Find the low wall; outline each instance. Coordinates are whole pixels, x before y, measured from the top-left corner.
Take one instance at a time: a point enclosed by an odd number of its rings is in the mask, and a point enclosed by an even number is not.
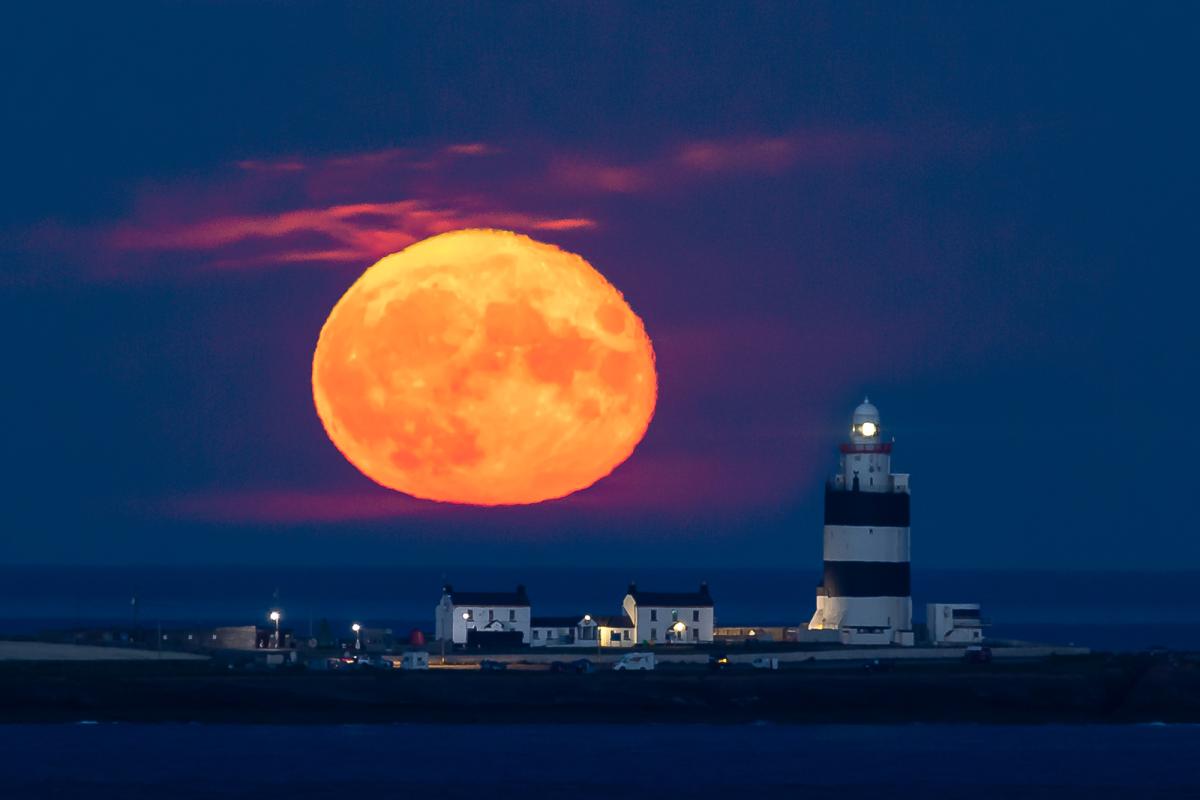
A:
[[[755,657],[764,656],[776,658],[782,663],[797,663],[814,661],[933,660],[958,660],[963,658],[965,648],[952,646],[899,648],[901,647],[844,647],[816,650],[744,652],[726,652],[731,663],[750,663]],[[568,653],[547,653],[534,651],[505,654],[483,654],[447,653],[443,662],[437,650],[430,650],[430,665],[435,666],[443,663],[450,665],[474,665],[485,659],[508,663],[548,664],[557,661],[568,661],[585,658],[596,664],[615,663],[624,653],[635,652],[628,648],[607,649],[598,655],[595,650],[580,650]],[[1046,645],[1024,645],[991,648],[994,659],[1033,659],[1054,656],[1078,656],[1090,654],[1089,648]],[[688,651],[672,651],[669,646],[652,649],[658,663],[706,664],[715,650],[702,652]]]

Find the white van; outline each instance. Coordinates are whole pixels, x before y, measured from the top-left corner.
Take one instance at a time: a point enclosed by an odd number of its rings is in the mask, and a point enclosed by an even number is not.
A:
[[[402,654],[398,664],[399,668],[403,670],[424,670],[429,668],[429,653],[424,651],[410,651]]]
[[[757,656],[751,660],[751,664],[755,669],[779,670],[779,657]]]
[[[613,670],[655,670],[655,655],[651,652],[636,652],[623,655],[613,666]]]

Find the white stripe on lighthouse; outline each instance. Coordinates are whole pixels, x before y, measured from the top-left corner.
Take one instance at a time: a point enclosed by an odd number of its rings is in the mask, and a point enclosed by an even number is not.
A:
[[[910,533],[909,528],[889,527],[827,525],[824,529],[824,561],[909,562],[910,558]]]

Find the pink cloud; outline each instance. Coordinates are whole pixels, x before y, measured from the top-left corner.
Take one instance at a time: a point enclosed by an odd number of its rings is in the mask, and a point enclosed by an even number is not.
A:
[[[341,491],[294,489],[219,491],[178,495],[148,504],[141,511],[187,521],[238,524],[278,524],[360,522],[420,516],[436,512],[438,504],[414,499],[385,489]]]
[[[892,138],[866,131],[801,131],[782,136],[770,137],[753,136],[688,142],[679,147],[674,157],[675,164],[686,171],[702,173],[778,173],[802,167],[843,167],[849,164],[880,159],[894,152],[897,144]]]
[[[213,175],[144,184],[128,217],[102,229],[68,229],[49,221],[26,236],[30,248],[87,253],[88,278],[122,280],[208,266],[227,269],[330,263],[365,265],[429,235],[464,227],[497,227],[527,232],[580,233],[603,227],[593,195],[649,196],[689,190],[702,182],[718,182],[740,174],[774,174],[807,167],[839,166],[886,157],[897,149],[893,140],[862,130],[842,131],[796,131],[776,136],[746,136],[683,141],[665,145],[639,160],[610,161],[602,155],[532,149],[506,150],[487,142],[458,142],[430,148],[393,148],[321,157],[290,155],[274,159],[246,158]]]
[[[568,188],[586,191],[598,191],[618,193],[630,193],[642,191],[650,186],[650,174],[652,169],[646,166],[630,166],[608,165],[596,162],[569,158],[562,158],[552,161],[549,170],[551,176],[559,183]]]
[[[443,152],[449,155],[462,156],[480,156],[491,155],[500,152],[500,150],[485,143],[477,142],[454,144],[443,148]]]
[[[598,224],[592,219],[580,217],[548,217],[512,211],[427,206],[416,199],[381,203],[359,203],[293,210],[279,213],[220,216],[187,223],[158,224],[133,222],[120,224],[106,236],[106,244],[116,251],[212,251],[217,265],[227,267],[310,261],[369,262],[426,237],[454,229],[488,227],[533,231],[567,231],[592,229]],[[238,252],[238,245],[265,241],[278,243],[264,252]],[[315,242],[308,247],[298,247],[297,239]]]
[[[798,131],[778,136],[746,136],[684,141],[668,148],[658,155],[635,163],[608,163],[596,157],[560,156],[549,161],[548,174],[553,181],[569,190],[625,194],[669,191],[679,185],[698,181],[719,179],[731,174],[777,174],[803,167],[816,168],[845,165],[887,157],[896,150],[896,143],[889,137],[864,131]]]

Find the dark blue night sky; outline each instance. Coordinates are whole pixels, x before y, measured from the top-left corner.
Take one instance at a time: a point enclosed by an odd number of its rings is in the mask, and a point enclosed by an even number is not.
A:
[[[1196,507],[1197,270],[1197,9],[1189,4],[402,4],[190,5],[173,3],[6,11],[1,56],[3,193],[0,197],[0,302],[6,466],[0,558],[11,563],[398,563],[814,565],[820,560],[821,491],[854,406],[868,393],[896,441],[895,469],[913,473],[913,562],[929,567],[1200,568]],[[313,346],[324,316],[357,275],[377,258],[442,229],[508,227],[582,254],[624,292],[654,340],[661,382],[658,414],[637,453],[610,478],[567,500],[520,509],[458,509],[417,502],[375,486],[335,452],[314,413],[308,379]]]

